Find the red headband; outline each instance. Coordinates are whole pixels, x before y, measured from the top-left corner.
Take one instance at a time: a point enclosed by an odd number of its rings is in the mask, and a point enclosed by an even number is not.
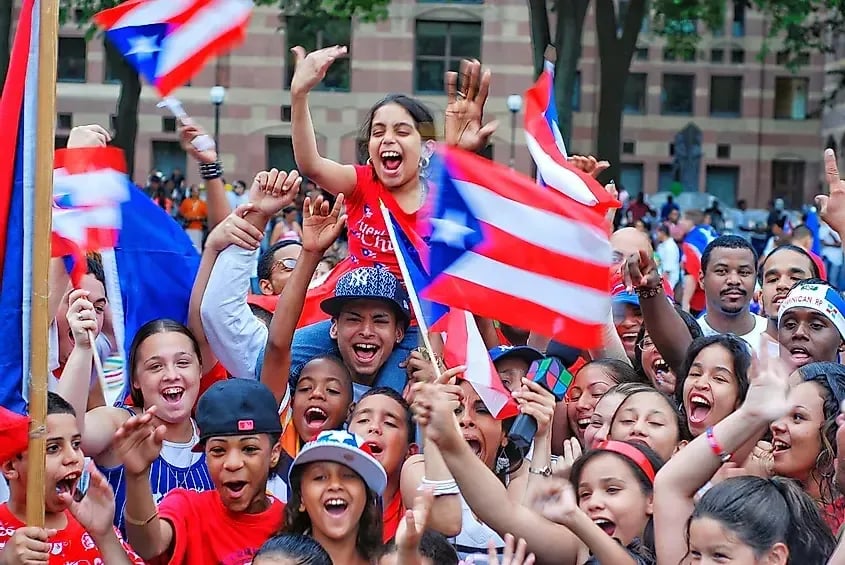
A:
[[[607,440],[600,443],[596,448],[600,450],[613,452],[624,456],[633,461],[637,466],[648,478],[653,486],[655,479],[655,472],[651,463],[644,453],[632,445],[621,441]]]

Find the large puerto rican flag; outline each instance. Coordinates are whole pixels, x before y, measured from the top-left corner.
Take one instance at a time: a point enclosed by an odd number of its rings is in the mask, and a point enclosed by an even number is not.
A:
[[[156,87],[162,97],[190,81],[210,58],[227,52],[244,39],[253,4],[251,0],[131,0],[99,13],[94,18],[95,23],[105,30],[107,38],[148,83]]]
[[[432,280],[420,293],[422,298],[532,331],[582,349],[601,347],[610,304],[608,273],[611,265],[611,252],[605,218],[596,208],[582,204],[562,193],[539,186],[530,179],[506,167],[458,149],[441,147],[431,177],[433,186],[429,196],[430,218],[420,226],[420,233],[430,236],[429,272]]]
[[[33,201],[36,159],[35,150],[38,59],[39,5],[33,0],[24,0],[21,7],[6,80],[0,103],[0,120],[6,132],[0,139],[0,239],[0,332],[3,342],[0,352],[0,405],[23,414],[26,408],[26,393],[29,371],[33,233],[34,210]]]
[[[565,145],[559,128],[554,93],[554,64],[547,60],[544,65],[544,70],[533,85],[525,93],[526,107],[524,117],[524,127],[527,146],[537,168],[538,183],[564,193],[576,201],[588,206],[594,207],[603,215],[608,209],[620,207],[620,203],[605,190],[597,180],[569,164]]]

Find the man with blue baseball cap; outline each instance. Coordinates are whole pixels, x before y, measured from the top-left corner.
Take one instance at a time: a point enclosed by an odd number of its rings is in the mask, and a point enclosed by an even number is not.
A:
[[[545,358],[540,351],[528,346],[518,346],[500,345],[489,350],[489,354],[504,385],[509,390],[513,390],[518,389],[521,385],[521,379],[526,376],[532,362]]]

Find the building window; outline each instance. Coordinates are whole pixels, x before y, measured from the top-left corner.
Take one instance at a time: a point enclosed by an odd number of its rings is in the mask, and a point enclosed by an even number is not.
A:
[[[420,93],[431,92],[442,93],[444,89],[444,75],[446,71],[458,71],[461,59],[481,59],[482,26],[480,22],[463,22],[429,21],[420,20],[416,22],[415,47],[415,91]]]
[[[267,136],[266,142],[267,168],[276,168],[280,170],[288,171],[296,168],[291,137],[283,137]]]
[[[695,75],[677,74],[664,74],[661,96],[661,110],[662,114],[671,115],[691,115],[693,112]]]
[[[85,82],[86,78],[86,57],[87,47],[85,39],[80,37],[60,37],[58,41],[57,76],[57,80],[63,82]]]
[[[797,77],[777,77],[775,81],[775,118],[780,119],[803,120],[807,118],[807,105],[808,79]]]
[[[635,49],[634,59],[642,61],[648,61],[649,49],[646,47],[639,47]]]
[[[711,63],[724,63],[724,49],[711,49]]]
[[[745,54],[744,50],[740,49],[732,49],[731,52],[731,63],[736,64],[743,64],[745,60]]]
[[[73,125],[73,117],[72,113],[58,113],[56,121],[56,128],[66,130],[72,129]]]
[[[281,122],[290,122],[292,115],[292,110],[290,105],[281,105]]]
[[[808,53],[800,53],[795,56],[793,60],[796,65],[800,66],[804,66],[809,65],[810,61],[810,57]],[[779,51],[776,56],[776,63],[779,65],[787,65],[791,61],[790,57],[790,53],[786,51]]]
[[[623,111],[628,114],[646,114],[647,73],[630,73],[625,84],[625,91]]]
[[[162,117],[162,132],[168,133],[172,133],[177,131],[176,118],[171,116]]]
[[[742,102],[742,76],[711,76],[710,87],[710,115],[716,117],[739,117],[741,114]]]
[[[717,144],[717,158],[722,159],[730,159],[731,153],[731,148],[730,144]]]
[[[671,191],[676,181],[674,165],[670,163],[659,164],[658,175],[658,191],[663,192]]]
[[[772,199],[783,198],[787,208],[799,208],[803,203],[804,189],[805,161],[789,160],[773,160],[772,165]]]
[[[117,114],[110,114],[109,119],[110,128],[112,132],[114,132],[118,129],[117,126],[117,122],[118,118]]]
[[[154,140],[152,143],[152,159],[151,168],[162,173],[166,177],[170,177],[175,168],[181,171],[186,171],[186,154],[182,149],[178,141],[164,140]]]
[[[292,16],[286,18],[285,30],[287,45],[291,47],[298,45],[303,46],[307,52],[335,45],[351,45],[351,19],[328,18],[320,21],[318,25],[310,18]],[[346,92],[350,90],[351,56],[347,56],[334,61],[328,69],[325,78],[314,90]],[[286,69],[285,88],[289,90],[294,68],[294,56],[289,50],[286,56]]]
[[[620,179],[621,185],[619,189],[625,189],[632,197],[643,192],[643,163],[622,163],[620,166]]]
[[[706,192],[716,197],[723,203],[729,206],[735,206],[740,173],[739,167],[733,166],[708,166],[706,169]]]
[[[734,37],[743,37],[745,34],[745,22],[746,0],[734,0],[734,10],[731,30]]]
[[[54,139],[54,150],[62,149],[67,148],[68,136],[64,135],[56,135]]]
[[[634,141],[624,141],[622,144],[622,153],[631,155],[636,153],[636,145]]]

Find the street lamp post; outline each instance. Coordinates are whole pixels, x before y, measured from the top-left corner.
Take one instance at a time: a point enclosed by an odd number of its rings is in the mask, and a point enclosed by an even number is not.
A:
[[[214,106],[214,137],[215,147],[218,153],[220,153],[219,142],[220,109],[225,99],[226,92],[224,87],[220,86],[215,86],[211,88],[209,93],[211,102]]]
[[[510,157],[509,164],[510,168],[514,168],[515,164],[516,142],[516,118],[522,107],[522,97],[518,94],[513,94],[507,97],[506,103],[508,109],[511,113],[511,138]]]

